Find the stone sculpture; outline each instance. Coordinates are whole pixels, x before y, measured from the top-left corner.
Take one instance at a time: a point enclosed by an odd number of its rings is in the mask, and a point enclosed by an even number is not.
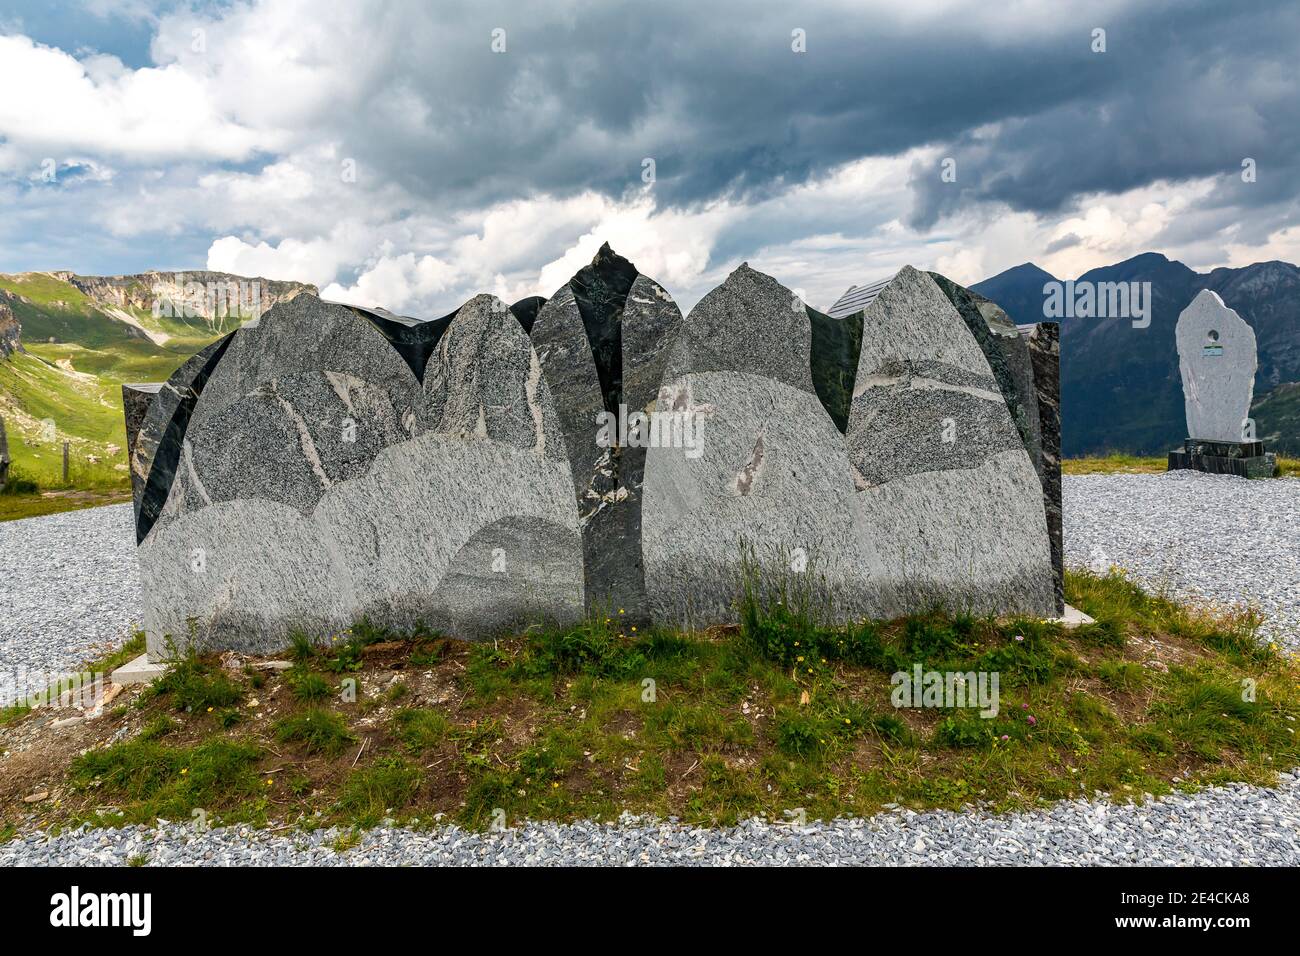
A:
[[[1180,315],[1176,328],[1176,343],[1183,386],[1188,437],[1183,448],[1169,453],[1169,470],[1189,469],[1249,477],[1271,477],[1276,469],[1275,456],[1264,451],[1263,443],[1256,439],[1253,422],[1249,416],[1257,367],[1256,339],[1252,328],[1232,309],[1226,306],[1216,292],[1202,289]]]
[[[362,617],[393,628],[425,628],[472,639],[600,614],[650,624],[705,626],[733,619],[742,577],[803,575],[836,616],[890,616],[937,606],[988,613],[1052,616],[1059,612],[1059,426],[1053,425],[1056,346],[1019,333],[993,305],[945,279],[905,267],[853,315],[833,318],[809,308],[780,282],[743,264],[684,317],[663,287],[607,247],[547,301],[534,297],[512,305],[479,295],[448,316],[426,322],[298,295],[195,356],[162,387],[124,387],[150,656],[158,660],[186,642],[255,652],[281,648],[295,629],[320,637],[340,632]],[[1046,490],[1055,467],[1056,531]]]

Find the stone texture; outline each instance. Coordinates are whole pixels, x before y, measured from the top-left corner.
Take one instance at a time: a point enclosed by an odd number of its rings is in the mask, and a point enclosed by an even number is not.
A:
[[[147,408],[130,447],[130,463],[136,524],[137,543],[143,542],[156,522],[167,501],[183,451],[184,438],[200,394],[232,340],[233,333],[210,344],[188,360],[163,384],[148,403]],[[144,396],[133,396],[129,402],[137,413]],[[128,399],[124,389],[124,407]]]
[[[890,571],[890,583],[909,607],[933,604],[973,611],[1015,611],[1052,616],[1056,610],[1051,553],[1042,487],[985,354],[963,318],[931,277],[906,266],[866,309],[861,355],[846,437],[864,521]]]
[[[4,290],[0,290],[0,360],[6,359],[16,352],[26,352],[21,343],[20,326],[10,306],[3,301]]]
[[[770,276],[757,272],[744,263],[728,277],[725,283],[707,294],[694,308],[679,337],[678,367],[669,362],[668,377],[717,371],[737,371],[772,380],[815,395],[810,369],[811,327],[805,306],[797,296]]]
[[[1214,292],[1202,289],[1179,316],[1175,334],[1184,394],[1188,437],[1194,439],[1237,442],[1254,438],[1244,430],[1252,399],[1257,360],[1255,335],[1249,325]]]
[[[391,341],[403,324],[302,294],[237,331],[195,405],[183,439],[175,481],[159,519],[163,521],[212,503],[254,497],[283,503],[308,516],[328,488],[363,474],[379,450],[414,436],[421,429],[425,414],[423,393],[409,361]],[[432,336],[411,334],[418,341]]]
[[[1217,474],[1233,475],[1244,478],[1269,478],[1278,476],[1278,469],[1275,454],[1264,450],[1264,445],[1261,441],[1232,442],[1189,439],[1184,442],[1184,449],[1169,451],[1168,470],[1188,469]]]
[[[317,524],[352,572],[358,598],[357,613],[405,627],[425,621],[464,637],[485,637],[505,622],[522,620],[544,608],[550,620],[574,620],[583,613],[582,554],[574,490],[554,402],[529,339],[505,305],[491,296],[478,296],[459,310],[430,361],[424,384],[429,432],[379,453],[366,475],[327,491],[315,514]],[[476,583],[491,582],[493,615],[482,617],[485,597],[472,594]]]
[[[1058,612],[1064,611],[1064,564],[1062,518],[1060,368],[1059,327],[1058,323],[1037,323],[1025,338],[1032,364],[1033,380],[1037,402],[1038,446],[1039,456],[1037,468],[1042,485],[1052,556],[1054,584]]]
[[[1000,306],[984,297],[953,282],[940,274],[931,272],[931,276],[961,316],[983,351],[1025,446],[1041,475],[1041,452],[1039,445],[1038,403],[1034,381],[1034,371],[1028,345],[1017,326]]]
[[[245,499],[219,502],[181,514],[172,521],[155,526],[140,548],[140,573],[144,600],[143,619],[150,661],[164,660],[191,643],[200,648],[227,649],[250,653],[271,653],[283,647],[294,629],[317,635],[336,634],[353,622],[356,600],[349,569],[311,518],[286,505],[250,496]]]
[[[841,434],[846,430],[861,346],[864,312],[860,311],[836,318],[806,307],[811,329],[810,369],[815,391]]]
[[[137,521],[150,658],[159,659],[184,642],[247,652],[278,651],[294,629],[328,637],[363,617],[399,630],[422,625],[470,640],[622,610],[621,620],[701,627],[732,619],[747,569],[765,582],[791,582],[837,616],[891,616],[940,604],[976,612],[1057,614],[1049,486],[1054,462],[1059,503],[1059,417],[1055,337],[1006,332],[996,306],[908,267],[884,285],[864,311],[835,320],[809,309],[781,283],[742,264],[684,319],[666,291],[605,245],[552,299],[507,304],[485,294],[432,322],[297,295],[185,366],[146,406],[144,392],[125,393],[133,464],[144,480]],[[642,413],[653,413],[649,448],[635,428]]]
[[[115,685],[124,687],[129,685],[150,683],[167,672],[168,665],[161,663],[150,663],[147,652],[139,656],[111,672],[111,679]]]
[[[700,455],[691,458],[682,447],[651,447],[647,457],[642,514],[647,597],[655,619],[663,623],[697,625],[732,619],[744,571],[742,559],[751,552],[761,578],[788,578],[800,556],[820,593],[837,592],[843,610],[871,605],[860,584],[884,572],[869,537],[855,535],[855,495],[843,439],[813,388],[810,373],[811,326],[808,314],[793,293],[768,276],[742,265],[691,310],[668,359],[656,412],[687,416],[701,427]]]
[[[681,323],[680,312],[664,289],[606,246],[539,310],[530,334],[558,407],[571,466],[583,543],[585,592],[588,611],[596,615],[622,609],[629,621],[644,621],[646,606],[641,531],[642,485],[647,449],[625,440],[616,422],[629,422],[631,414],[653,410],[668,349]]]
[[[123,383],[122,394],[127,446],[128,462],[134,462],[137,439],[146,419],[150,405],[164,386],[164,383]],[[147,481],[147,465],[141,468],[141,473],[131,469],[133,497],[137,514],[145,485]]]

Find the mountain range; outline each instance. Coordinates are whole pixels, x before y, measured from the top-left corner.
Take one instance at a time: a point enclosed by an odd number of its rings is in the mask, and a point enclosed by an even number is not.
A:
[[[1150,325],[1138,328],[1130,318],[1061,318],[1062,452],[1068,458],[1111,451],[1160,456],[1187,437],[1181,382],[1174,333],[1179,314],[1203,288],[1214,291],[1255,329],[1259,362],[1251,415],[1256,421],[1256,434],[1271,449],[1290,455],[1300,454],[1300,268],[1290,263],[1271,261],[1201,273],[1157,253],[1145,253],[1116,264],[1094,269],[1077,278],[1075,283],[1151,282]],[[972,289],[997,303],[1019,324],[1045,321],[1045,285],[1061,280],[1028,262],[973,285]]]
[[[240,308],[252,294],[261,312],[303,291],[317,292],[310,284],[197,271],[186,274],[151,272],[128,276],[98,277],[59,272],[0,275],[0,414],[6,421],[15,468],[51,485],[61,468],[62,442],[69,441],[80,478],[102,484],[127,484],[121,383],[163,380],[191,354],[245,321]],[[1084,273],[1075,282],[1151,282],[1150,324],[1140,328],[1128,317],[1061,319],[1062,452],[1069,457],[1110,451],[1158,456],[1187,438],[1174,331],[1179,313],[1201,289],[1213,289],[1255,329],[1260,354],[1252,415],[1258,435],[1275,451],[1300,456],[1300,268],[1278,260],[1200,273],[1154,252]],[[1018,324],[1045,321],[1045,285],[1060,280],[1028,262],[973,285],[971,289],[999,304]]]
[[[46,484],[56,484],[62,469],[62,444],[68,441],[75,484],[126,485],[128,481],[120,384],[162,380],[207,343],[242,324],[240,293],[264,310],[315,286],[198,271],[186,274],[153,272],[129,276],[97,277],[61,272],[0,275],[0,414],[5,420],[15,470]]]

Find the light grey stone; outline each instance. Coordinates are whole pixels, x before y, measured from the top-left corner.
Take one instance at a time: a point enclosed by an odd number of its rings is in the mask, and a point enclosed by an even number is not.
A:
[[[1022,612],[1053,616],[1056,608],[1050,547],[1041,484],[984,353],[962,317],[930,276],[905,266],[866,309],[862,347],[846,437],[865,528],[883,554],[892,579],[910,609],[933,604],[980,612]]]
[[[492,295],[479,295],[460,309],[427,368],[423,387],[428,405],[428,431],[466,440],[484,439],[505,443],[553,460],[568,461],[563,433],[536,350],[504,303]]]
[[[315,511],[316,526],[351,573],[357,596],[351,615],[404,628],[431,621],[455,628],[455,636],[473,638],[489,635],[471,618],[467,620],[464,588],[453,583],[438,593],[448,575],[499,581],[500,616],[513,619],[536,607],[540,594],[549,594],[552,604],[546,617],[555,620],[575,620],[583,615],[582,552],[568,463],[490,440],[428,434],[381,452],[366,476],[330,488]],[[482,548],[490,536],[470,544],[485,529],[515,519],[520,534],[496,552]],[[557,579],[570,581],[567,591],[557,585]]]
[[[1181,313],[1176,328],[1176,341],[1184,393],[1188,438],[1203,440],[1237,442],[1255,438],[1246,429],[1252,399],[1257,362],[1256,336],[1250,326],[1213,291],[1203,289]]]
[[[195,423],[266,384],[300,372],[342,373],[387,390],[403,421],[410,415],[417,417],[422,404],[419,382],[414,372],[376,325],[360,312],[304,293],[274,307],[257,320],[245,324],[235,334],[225,355],[212,373],[194,415]]]
[[[763,579],[778,580],[806,573],[817,577],[814,589],[846,613],[877,608],[881,598],[872,580],[884,580],[884,569],[869,535],[857,534],[856,501],[845,443],[813,388],[809,370],[811,330],[808,314],[793,292],[744,265],[698,303],[685,320],[666,363],[665,379],[656,404],[657,415],[678,415],[699,439],[695,447],[651,447],[647,456],[642,515],[647,595],[655,620],[670,624],[708,624],[733,618],[748,553]]]
[[[724,283],[701,298],[686,320],[667,364],[666,379],[677,379],[683,375],[719,371],[742,371],[815,394],[810,367],[811,327],[803,301],[772,277],[741,264]]]
[[[423,622],[466,638],[486,637],[527,618],[573,621],[583,612],[582,554],[573,486],[554,402],[529,339],[504,304],[490,296],[478,296],[459,310],[429,361],[426,376],[428,433],[380,452],[365,475],[327,490],[314,515],[319,528],[351,570],[358,598],[355,614],[405,628]],[[475,586],[490,588],[476,596]]]
[[[659,283],[642,274],[637,276],[629,292],[622,314],[623,400],[629,410],[651,411],[655,406],[668,355],[681,329],[682,315],[671,296]]]
[[[151,663],[147,652],[133,659],[115,670],[111,674],[111,680],[116,684],[123,686],[145,683],[149,683],[165,674],[170,667],[166,663]]]
[[[351,624],[357,603],[349,568],[312,518],[287,505],[273,501],[249,498],[210,504],[156,526],[139,548],[145,631],[150,661],[164,660],[193,643],[199,648],[228,649],[249,653],[271,653],[282,648],[295,628],[314,635],[336,634]]]
[[[701,626],[733,620],[744,574],[743,559],[750,555],[762,580],[776,583],[806,574],[814,579],[810,588],[842,615],[880,612],[895,606],[885,593],[889,579],[868,526],[860,519],[844,441],[815,394],[744,372],[714,371],[687,375],[667,384],[657,412],[690,416],[698,423],[701,454],[693,458],[682,447],[653,447],[648,450],[642,514],[647,599],[655,620],[669,626]]]

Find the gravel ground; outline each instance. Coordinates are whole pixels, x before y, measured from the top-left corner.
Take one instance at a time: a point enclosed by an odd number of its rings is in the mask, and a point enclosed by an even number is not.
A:
[[[1066,475],[1063,492],[1063,519],[1066,564],[1102,570],[1115,564],[1148,587],[1222,606],[1252,604],[1266,616],[1262,632],[1294,652],[1300,651],[1300,479],[1248,480],[1235,477],[1179,471],[1153,475]]]
[[[135,556],[132,505],[120,504],[0,523],[0,704],[10,703],[22,684],[32,691],[48,686],[44,675],[62,673],[117,646],[136,629],[140,602],[140,586]]]
[[[639,864],[764,865],[889,864],[921,865],[1058,864],[1300,865],[1300,775],[1286,774],[1276,790],[1236,785],[1137,805],[1077,800],[1026,814],[888,812],[872,818],[796,827],[751,822],[735,828],[701,829],[628,819],[616,824],[532,824],[497,834],[473,834],[451,827],[425,832],[381,828],[365,834],[359,846],[341,854],[333,848],[334,830],[304,834],[229,828],[198,833],[182,824],[65,833],[55,837],[33,832],[0,846],[0,865],[119,865],[141,854],[153,865]],[[1066,563],[1103,569],[1116,564],[1149,586],[1221,604],[1254,603],[1264,611],[1269,635],[1300,650],[1300,480],[1255,481],[1185,472],[1168,474],[1067,476],[1064,481]],[[133,630],[140,600],[128,504],[0,524],[0,675],[21,668],[67,669]]]
[[[1300,863],[1300,776],[1287,773],[1278,789],[1231,786],[1139,804],[1074,801],[1034,813],[1007,815],[900,811],[801,827],[749,822],[733,828],[702,829],[626,818],[618,824],[533,824],[495,834],[474,834],[451,826],[424,832],[395,829],[369,830],[355,848],[340,853],[332,847],[337,830],[288,835],[243,828],[216,828],[201,834],[184,825],[77,831],[50,838],[37,832],[0,846],[0,865],[120,865],[141,854],[154,866],[221,865],[855,865],[1293,865]]]

